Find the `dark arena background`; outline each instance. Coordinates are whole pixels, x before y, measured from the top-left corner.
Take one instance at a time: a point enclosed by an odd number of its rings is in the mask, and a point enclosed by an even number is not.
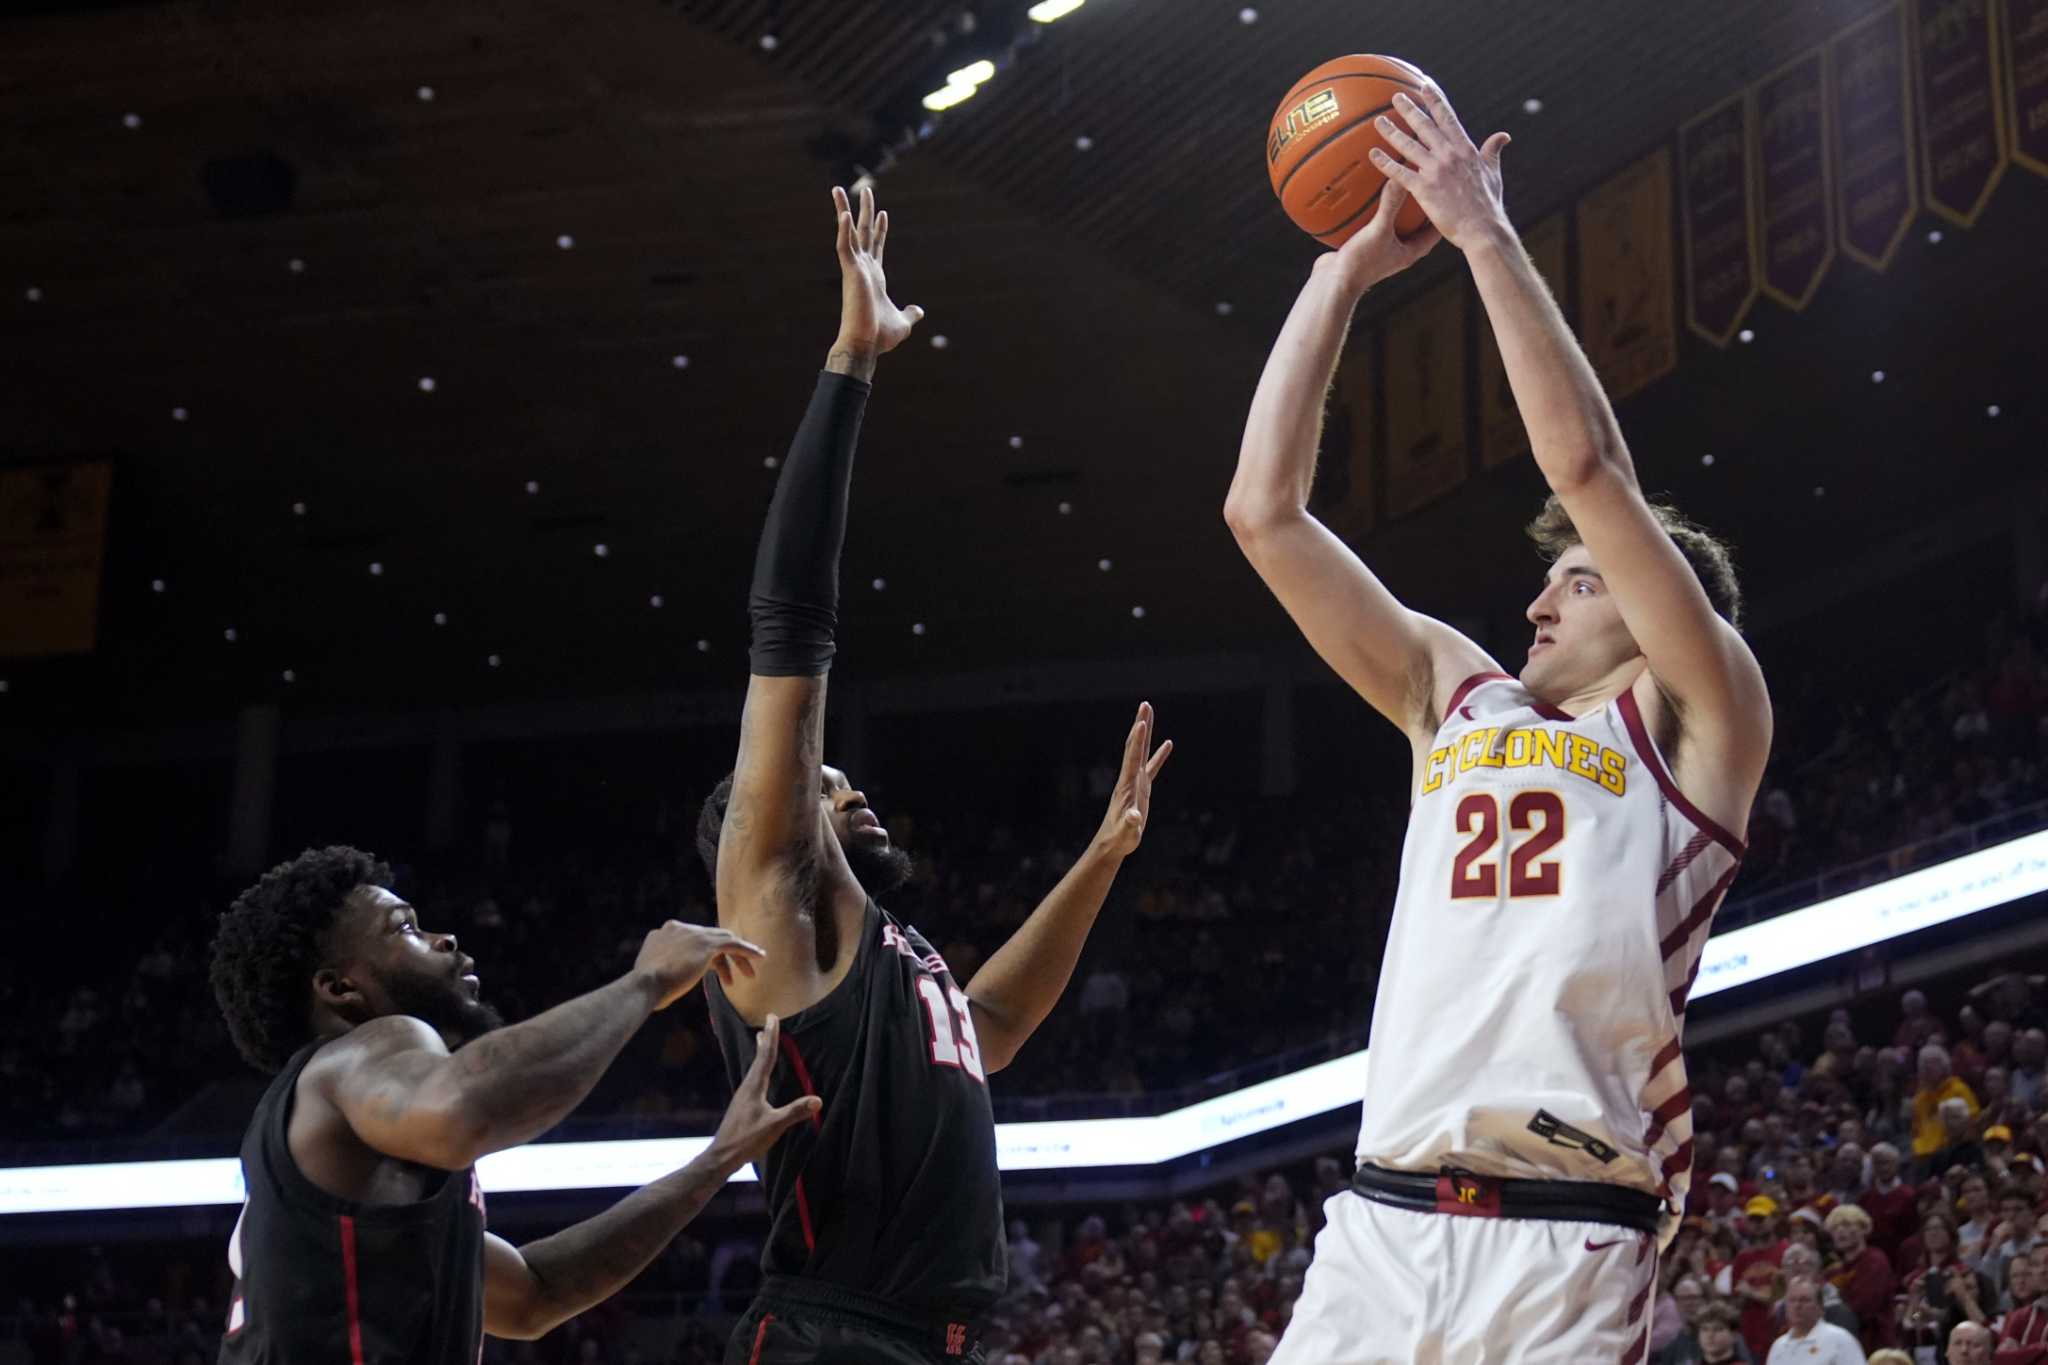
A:
[[[1395,53],[1440,81],[1474,135],[1505,129],[1505,205],[1610,392],[1643,484],[1732,541],[1777,722],[1771,759],[1685,1025],[1699,1163],[1686,1228],[1660,1263],[1649,1358],[1681,1361],[1702,1304],[1726,1300],[1767,1349],[1784,1275],[1733,1276],[1760,1195],[1775,1237],[1840,1258],[1820,1215],[1871,1196],[1870,1147],[1895,1143],[1913,1199],[1877,1236],[1898,1286],[1850,1330],[1935,1360],[1915,1203],[1963,1223],[1993,1331],[2029,1302],[2010,1267],[2047,1244],[2048,992],[2048,5],[2039,0],[1363,5],[1341,0],[540,0],[16,2],[0,24],[0,1075],[0,1365],[203,1365],[226,1328],[241,1133],[265,1084],[232,1049],[206,977],[212,930],[235,893],[302,848],[347,842],[391,860],[398,892],[477,959],[490,998],[515,1021],[614,978],[657,923],[716,920],[693,838],[703,794],[732,766],[748,666],[748,579],[769,496],[838,314],[829,188],[871,185],[891,216],[890,289],[929,314],[877,375],[851,507],[825,744],[918,864],[890,908],[918,924],[963,983],[1026,917],[1100,824],[1133,707],[1149,699],[1176,753],[1060,1005],[991,1089],[1010,1238],[1010,1282],[984,1343],[999,1365],[1263,1364],[1292,1314],[1327,1198],[1346,1186],[1407,809],[1408,747],[1316,658],[1235,546],[1221,511],[1264,356],[1320,248],[1282,215],[1263,167],[1266,121],[1301,72],[1345,52]],[[1521,531],[1545,495],[1463,256],[1449,243],[1363,300],[1331,395],[1312,507],[1403,597],[1520,669],[1544,566]],[[482,1173],[492,1231],[518,1242],[583,1218],[697,1151],[731,1094],[701,994],[643,1027],[571,1120]],[[729,1185],[624,1292],[533,1342],[487,1341],[488,1365],[675,1365],[716,1360],[760,1281],[763,1199],[746,1179]],[[1915,1150],[1919,1047],[1942,1041],[1971,1103],[1961,1139]]]

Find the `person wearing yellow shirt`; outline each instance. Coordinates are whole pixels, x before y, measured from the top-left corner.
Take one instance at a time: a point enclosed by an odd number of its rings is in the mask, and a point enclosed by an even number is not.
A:
[[[1920,1049],[1918,1056],[1918,1085],[1913,1098],[1913,1149],[1916,1156],[1923,1158],[1932,1155],[1950,1142],[1939,1108],[1944,1101],[1954,1097],[1964,1100],[1973,1119],[1982,1107],[1972,1089],[1955,1073],[1950,1053],[1942,1046],[1930,1043]]]

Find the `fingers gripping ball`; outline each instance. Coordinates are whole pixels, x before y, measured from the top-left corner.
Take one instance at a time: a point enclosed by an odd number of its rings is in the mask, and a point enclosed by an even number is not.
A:
[[[1386,146],[1373,121],[1384,113],[1406,131],[1412,131],[1392,102],[1397,90],[1416,98],[1431,81],[1421,70],[1396,58],[1374,55],[1351,55],[1322,64],[1298,81],[1281,101],[1269,129],[1265,151],[1271,184],[1289,218],[1327,247],[1339,247],[1371,220],[1387,179],[1370,160],[1370,151]],[[1402,206],[1395,224],[1400,237],[1410,237],[1428,222],[1420,205],[1412,198]]]

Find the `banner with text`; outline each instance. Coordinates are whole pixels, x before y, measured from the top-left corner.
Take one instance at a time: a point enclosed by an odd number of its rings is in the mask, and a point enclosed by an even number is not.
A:
[[[110,462],[96,462],[0,469],[0,657],[25,658],[89,652],[94,649],[112,473]]]
[[[1455,276],[1440,282],[1390,313],[1385,327],[1386,501],[1388,516],[1404,516],[1455,488],[1466,476],[1468,461],[1465,382],[1464,283]]]
[[[1829,43],[1834,74],[1833,115],[1836,143],[1836,213],[1841,251],[1850,259],[1878,272],[1887,269],[1914,215],[1914,146],[1904,12],[1896,3],[1849,28]]]
[[[1679,132],[1679,164],[1687,327],[1714,346],[1726,347],[1757,296],[1758,282],[1751,176],[1748,169],[1750,104],[1745,94],[1735,95],[1682,126]]]
[[[1529,450],[1529,440],[1509,383],[1499,348],[1490,323],[1474,292],[1471,297],[1478,328],[1479,427],[1478,436],[1482,465],[1495,467],[1509,462]],[[1565,303],[1566,232],[1563,216],[1554,215],[1533,226],[1523,237],[1524,247],[1562,309]]]
[[[1575,208],[1579,251],[1578,327],[1584,348],[1611,399],[1619,402],[1675,369],[1677,354],[1677,325],[1674,301],[1671,207],[1671,154],[1668,144],[1628,167],[1582,198]]]
[[[1913,0],[1916,89],[1925,203],[1935,213],[1961,226],[1973,226],[2006,166],[1998,35],[1990,0]]]
[[[1817,48],[1759,82],[1751,90],[1753,155],[1761,248],[1761,292],[1794,311],[1805,308],[1829,269],[1835,256],[1834,198],[1826,48]]]
[[[2000,10],[2003,22],[2000,46],[2003,63],[2003,86],[2008,150],[2012,161],[2037,174],[2048,175],[2048,0],[2002,0]]]

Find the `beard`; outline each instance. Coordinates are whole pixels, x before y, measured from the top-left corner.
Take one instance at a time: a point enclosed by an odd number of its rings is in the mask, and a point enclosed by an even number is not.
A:
[[[900,888],[910,880],[916,868],[911,855],[890,843],[878,845],[873,841],[864,839],[852,839],[844,847],[850,869],[863,890],[871,897],[877,899]]]
[[[505,1021],[496,1009],[479,999],[472,999],[459,979],[423,979],[409,976],[385,982],[385,989],[399,1013],[418,1018],[451,1040],[451,1049],[502,1027]]]

